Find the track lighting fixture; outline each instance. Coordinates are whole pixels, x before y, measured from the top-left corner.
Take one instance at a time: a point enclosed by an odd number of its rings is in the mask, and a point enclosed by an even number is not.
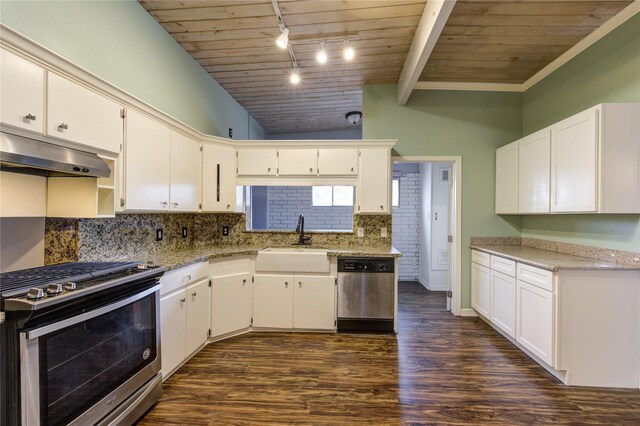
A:
[[[317,53],[316,58],[319,64],[325,64],[327,61],[327,54],[325,50],[324,43],[324,41],[322,41],[321,44],[321,50]]]
[[[295,85],[299,84],[300,80],[300,76],[298,70],[294,70],[290,75],[290,80],[291,84]]]
[[[348,40],[345,40],[344,46],[343,53],[344,58],[349,61],[353,59],[355,55],[354,49],[349,44]]]
[[[276,41],[277,46],[278,46],[283,49],[286,49],[288,45],[289,39],[288,41],[289,30],[286,28],[284,28],[281,33],[278,37]]]

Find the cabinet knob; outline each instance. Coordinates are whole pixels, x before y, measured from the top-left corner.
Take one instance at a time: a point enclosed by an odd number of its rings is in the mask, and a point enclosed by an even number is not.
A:
[[[61,130],[67,130],[68,128],[68,124],[66,123],[61,123],[60,125],[59,123],[58,129]]]
[[[198,292],[193,292],[192,295],[192,297],[196,297],[197,293]]]
[[[267,171],[270,172],[271,170],[270,166]]]
[[[189,281],[191,281],[192,277],[192,275],[188,274],[190,275],[186,275],[186,279]]]
[[[24,115],[25,120],[36,120],[36,116],[30,113],[28,113],[25,117]]]
[[[173,207],[177,207],[180,205],[178,204],[180,203],[176,202],[171,203],[175,206]]]
[[[384,206],[382,205],[380,205],[380,209],[383,210],[384,208]]]
[[[288,282],[285,282],[285,286],[287,289],[288,285]]]
[[[243,285],[245,285],[247,281],[248,280],[244,279],[242,281]]]
[[[350,171],[351,169],[351,172],[354,172],[354,167],[351,167]]]
[[[309,171],[312,172],[313,172],[313,168],[309,168]]]
[[[184,298],[180,299],[181,304],[182,303],[185,303],[186,302],[186,298]]]
[[[302,282],[300,280],[299,282],[299,288],[303,287],[302,286]]]
[[[230,209],[230,206],[232,205],[228,204],[227,205],[227,209]]]
[[[161,204],[166,207],[167,205],[168,207],[168,202],[166,201],[162,201]]]

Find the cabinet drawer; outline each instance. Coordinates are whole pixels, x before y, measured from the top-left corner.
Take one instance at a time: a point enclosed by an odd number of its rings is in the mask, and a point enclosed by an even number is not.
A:
[[[476,250],[472,250],[472,262],[477,263],[484,266],[489,267],[491,266],[491,257],[489,254]]]
[[[523,281],[548,291],[554,291],[553,280],[553,273],[550,271],[524,264],[518,262],[517,267],[517,279]]]
[[[160,282],[162,283],[162,287],[159,294],[163,295],[182,287],[188,285],[201,279],[207,277],[208,271],[208,262],[202,262],[191,265],[167,272],[161,277]]]
[[[506,259],[495,255],[491,255],[491,269],[497,271],[501,272],[514,278],[516,274],[516,262],[512,260]]]

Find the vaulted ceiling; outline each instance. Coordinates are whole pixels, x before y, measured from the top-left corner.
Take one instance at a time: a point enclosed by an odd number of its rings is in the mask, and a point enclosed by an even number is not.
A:
[[[142,0],[141,4],[234,98],[252,114],[269,133],[306,132],[354,128],[344,117],[347,111],[362,110],[362,86],[366,84],[397,83],[428,0],[277,0],[300,71],[301,81],[296,87],[288,81],[293,66],[289,52],[276,47],[275,40],[280,33],[277,16],[271,0],[200,0],[192,1]],[[524,0],[457,0],[419,78],[420,82],[522,83],[629,5],[632,1],[582,0]],[[341,56],[343,43],[329,40],[349,37],[356,53],[354,60],[347,63]],[[320,65],[314,60],[321,43],[308,40],[327,40],[328,64]]]

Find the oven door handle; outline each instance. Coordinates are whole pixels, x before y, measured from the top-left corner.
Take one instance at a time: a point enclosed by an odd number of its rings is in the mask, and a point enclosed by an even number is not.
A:
[[[161,284],[158,284],[146,290],[112,304],[63,320],[36,329],[23,332],[22,333],[27,340],[31,340],[56,331],[76,324],[99,316],[120,308],[143,298],[157,291],[161,288]]]

